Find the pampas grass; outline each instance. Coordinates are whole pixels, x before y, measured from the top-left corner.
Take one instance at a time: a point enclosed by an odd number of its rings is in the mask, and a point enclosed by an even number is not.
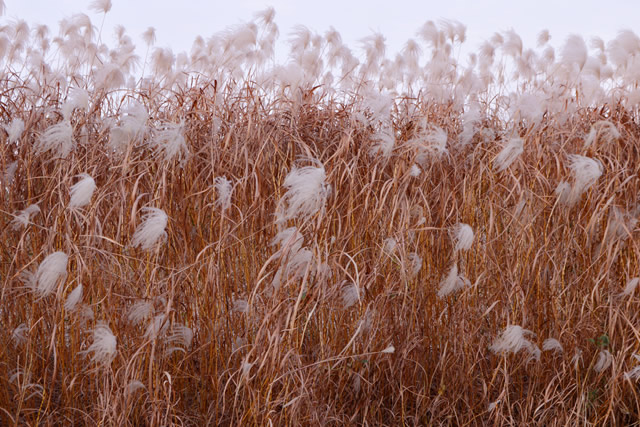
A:
[[[188,53],[155,46],[155,30],[146,31],[141,51],[122,25],[108,35],[83,14],[65,18],[56,29],[15,20],[0,28],[2,114],[0,136],[0,320],[5,336],[0,366],[0,425],[430,425],[630,425],[640,418],[637,378],[640,181],[638,60],[640,39],[630,31],[588,44],[575,35],[556,51],[554,33],[541,33],[539,48],[527,44],[514,30],[500,31],[468,51],[464,26],[454,21],[426,22],[400,53],[393,52],[380,33],[364,37],[359,45],[349,47],[334,28],[323,34],[299,26],[290,37],[290,53],[284,62],[276,54],[280,30],[271,8],[232,28],[197,37]],[[92,8],[103,20],[112,3],[98,0]]]
[[[113,362],[117,352],[117,339],[108,325],[103,322],[99,322],[94,328],[92,332],[93,336],[93,342],[86,351],[82,353],[93,353],[91,361],[104,366],[107,367]]]
[[[326,176],[325,169],[319,162],[315,161],[318,166],[294,167],[285,178],[283,185],[287,190],[280,202],[280,206],[276,215],[276,222],[283,223],[288,220],[296,218],[305,221],[323,209],[331,187],[325,182]]]
[[[52,152],[53,155],[64,158],[68,157],[75,145],[75,141],[73,137],[73,129],[69,120],[65,119],[57,124],[50,126],[37,141],[36,146],[36,153]]]
[[[84,173],[79,175],[82,179],[72,186],[70,190],[70,200],[68,206],[70,208],[79,208],[88,205],[96,188],[95,180],[89,175]]]
[[[168,216],[162,209],[150,207],[146,207],[142,209],[145,213],[143,216],[142,222],[136,229],[131,240],[131,245],[134,247],[139,247],[143,250],[148,250],[152,249],[158,245],[162,239],[167,237],[165,230],[168,222]]]
[[[60,284],[66,280],[67,272],[68,256],[64,252],[58,251],[49,255],[40,263],[33,279],[33,290],[40,298],[45,297],[53,293]]]

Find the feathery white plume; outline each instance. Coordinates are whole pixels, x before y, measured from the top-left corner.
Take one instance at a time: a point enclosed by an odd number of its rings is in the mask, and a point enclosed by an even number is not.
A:
[[[518,137],[515,137],[510,139],[503,147],[503,148],[497,156],[494,161],[494,167],[497,172],[501,172],[509,167],[523,152],[523,146],[524,142],[522,138]]]
[[[417,148],[417,156],[416,161],[420,164],[425,164],[430,157],[440,158],[443,155],[448,153],[446,146],[448,138],[447,132],[443,129],[437,126],[426,123],[421,124],[422,128],[417,136],[407,143]]]
[[[572,206],[576,204],[581,198],[584,192],[592,186],[603,173],[603,168],[602,163],[598,160],[576,154],[568,156],[569,166],[573,173],[574,181],[570,191],[567,184],[564,180],[559,184],[555,191],[558,197],[560,203]]]
[[[416,252],[412,252],[407,255],[408,259],[408,264],[407,266],[409,277],[415,277],[420,271],[423,264],[423,260]]]
[[[148,250],[154,248],[166,235],[165,229],[167,225],[168,219],[167,215],[162,209],[150,207],[144,207],[142,210],[146,212],[143,218],[143,222],[138,226],[133,235],[131,243],[133,247],[140,247],[144,250]]]
[[[63,252],[59,251],[51,254],[46,257],[39,266],[34,277],[35,292],[41,297],[46,297],[56,290],[56,287],[67,278],[67,270],[68,256]]]
[[[152,302],[147,301],[139,301],[134,303],[128,311],[127,318],[130,323],[134,326],[138,325],[140,322],[151,315],[153,308]]]
[[[440,286],[436,296],[442,298],[458,290],[470,285],[470,281],[462,275],[458,275],[458,267],[456,263],[454,263],[446,277],[440,282]]]
[[[126,387],[125,392],[126,396],[136,392],[137,390],[145,388],[144,384],[141,381],[137,380],[132,380]]]
[[[79,301],[82,299],[83,293],[83,288],[82,284],[79,284],[68,296],[65,302],[64,306],[65,310],[69,312],[74,310]]]
[[[462,223],[458,223],[452,228],[451,232],[453,241],[455,246],[454,251],[464,250],[468,250],[471,248],[474,238],[474,234],[473,230],[470,225]]]
[[[69,120],[74,109],[79,108],[77,109],[87,110],[89,106],[89,96],[88,92],[84,89],[80,88],[72,88],[69,93],[68,100],[62,105],[61,110],[64,119]]]
[[[381,129],[372,136],[372,142],[374,143],[369,152],[369,155],[373,157],[380,155],[384,160],[388,159],[391,155],[393,151],[395,144],[395,137],[392,129],[388,127]]]
[[[388,256],[392,256],[395,251],[397,246],[397,242],[395,238],[389,237],[390,238],[386,238],[383,242],[383,253]]]
[[[311,265],[313,258],[313,253],[308,249],[302,247],[304,240],[302,234],[298,231],[296,227],[291,227],[278,233],[271,242],[271,245],[275,245],[280,244],[280,248],[274,255],[274,259],[281,258],[281,264],[274,277],[272,284],[275,289],[280,287],[283,277],[286,280],[292,277],[297,279],[303,277],[306,271]]]
[[[19,118],[14,118],[9,124],[4,126],[8,136],[7,142],[12,143],[17,142],[21,137],[25,127],[24,121]]]
[[[584,143],[584,147],[587,148],[589,147],[599,138],[604,140],[604,142],[610,142],[621,137],[620,133],[616,126],[611,122],[606,120],[602,120],[598,121],[591,126],[589,133],[585,139]]]
[[[341,290],[341,298],[343,306],[345,309],[349,308],[355,304],[360,300],[360,295],[358,287],[353,283],[347,283]]]
[[[563,352],[563,347],[560,342],[556,339],[552,338],[547,338],[543,343],[542,351],[553,351],[561,353]]]
[[[627,296],[632,295],[640,282],[640,278],[638,277],[634,277],[636,278],[633,278],[628,281],[624,290],[622,293],[623,296]]]
[[[94,354],[91,360],[97,363],[109,366],[115,357],[117,350],[117,340],[112,331],[107,324],[103,322],[99,322],[93,330],[93,342],[89,348],[81,353],[89,353],[93,352]]]
[[[193,339],[194,333],[192,329],[184,325],[180,324],[175,324],[172,328],[170,335],[166,338],[166,342],[169,347],[165,352],[166,357],[170,355],[175,351],[181,351],[185,352],[191,345]]]
[[[90,7],[93,10],[99,13],[106,13],[110,11],[112,7],[112,3],[111,0],[95,0],[91,2]]]
[[[174,123],[168,123],[163,126],[163,129],[156,131],[154,136],[149,143],[154,151],[154,155],[162,158],[167,161],[171,161],[175,158],[182,159],[183,155],[186,156],[189,152],[184,136],[184,122],[176,124]]]
[[[489,349],[495,353],[506,353],[504,352],[518,353],[520,350],[525,349],[529,352],[530,358],[539,359],[540,355],[540,349],[525,337],[536,334],[517,325],[508,325],[498,338],[494,342]]]
[[[290,219],[297,218],[304,220],[308,219],[324,208],[326,200],[330,191],[330,187],[325,181],[326,175],[325,170],[321,163],[316,160],[318,167],[308,166],[300,168],[294,167],[286,177],[284,182],[284,186],[287,190],[280,201],[276,215],[276,223],[283,223]]]
[[[578,69],[581,71],[587,61],[588,53],[586,44],[581,36],[573,34],[567,38],[561,54],[562,62],[567,65],[577,65]]]
[[[75,142],[73,138],[73,129],[69,120],[64,120],[49,127],[41,137],[37,140],[35,145],[36,151],[39,154],[49,151],[63,158],[67,157],[75,146]]]
[[[77,208],[85,206],[90,202],[91,198],[96,187],[94,179],[90,175],[83,173],[77,176],[83,178],[72,186],[70,192],[70,201],[68,207],[71,208]]]
[[[224,176],[220,176],[215,178],[215,186],[217,194],[216,205],[218,207],[223,211],[228,210],[231,206],[231,199],[233,188],[230,181]]]
[[[610,367],[613,361],[613,356],[608,350],[604,349],[599,352],[598,359],[593,369],[597,372],[601,372],[605,370]]]
[[[25,209],[18,212],[14,217],[11,223],[13,229],[17,230],[18,229],[25,227],[29,224],[31,216],[35,214],[40,213],[40,209],[37,204],[32,204]]]
[[[13,341],[15,345],[20,345],[26,342],[27,341],[26,334],[29,330],[29,327],[24,323],[22,323],[16,327],[12,332],[11,340]]]
[[[169,325],[166,314],[162,313],[157,315],[150,320],[149,324],[145,333],[145,338],[153,340],[163,337],[168,329]]]
[[[625,372],[624,377],[629,380],[636,380],[640,378],[640,365],[635,367],[630,371]],[[636,354],[632,355],[636,360],[636,361],[640,363],[640,355]]]
[[[116,152],[121,153],[125,150],[128,145],[135,140],[144,136],[149,115],[146,108],[137,101],[133,101],[125,111],[121,117],[119,126],[112,128],[110,134],[110,139],[108,145],[109,149]]]
[[[142,38],[147,45],[147,46],[151,46],[155,43],[156,39],[156,31],[154,27],[148,27],[142,35]]]
[[[390,354],[394,353],[395,351],[395,347],[393,345],[389,345],[388,347],[381,351],[381,353]]]
[[[2,182],[5,187],[9,187],[13,182],[15,177],[15,173],[17,169],[18,165],[18,161],[15,161],[9,164],[8,164],[4,172]]]

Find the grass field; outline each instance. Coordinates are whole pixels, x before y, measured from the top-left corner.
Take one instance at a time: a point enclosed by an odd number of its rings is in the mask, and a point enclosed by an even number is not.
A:
[[[59,37],[19,20],[0,27],[0,123],[0,251],[0,425],[629,425],[640,418],[640,301],[637,289],[640,273],[640,72],[640,39],[628,30],[611,41],[593,40],[589,49],[581,36],[571,36],[557,53],[542,32],[538,49],[528,49],[513,31],[498,33],[467,61],[455,59],[465,36],[462,24],[427,22],[397,57],[386,57],[382,35],[367,36],[359,50],[349,50],[336,31],[318,35],[300,26],[289,40],[289,60],[274,61],[278,30],[268,9],[249,22],[195,43],[191,53],[178,55],[153,45],[153,32],[145,34],[149,45],[136,50],[123,28],[114,46],[107,46],[87,15],[76,15],[61,23]]]

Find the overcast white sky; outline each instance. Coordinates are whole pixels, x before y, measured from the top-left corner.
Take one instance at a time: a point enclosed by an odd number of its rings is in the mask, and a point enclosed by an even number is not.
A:
[[[109,40],[116,24],[123,24],[135,41],[147,27],[152,26],[157,30],[157,46],[171,47],[175,53],[184,50],[189,52],[193,39],[198,35],[207,37],[229,26],[251,19],[254,12],[272,5],[276,11],[276,21],[280,29],[280,41],[285,40],[292,26],[302,24],[321,33],[333,25],[351,48],[357,48],[359,39],[375,31],[381,32],[387,39],[389,52],[400,50],[407,39],[414,36],[418,28],[427,20],[455,19],[467,26],[467,41],[465,50],[475,51],[477,46],[495,32],[512,28],[521,35],[526,47],[535,47],[535,38],[539,31],[546,28],[550,30],[553,44],[559,46],[570,33],[577,33],[589,38],[596,35],[608,40],[615,36],[619,30],[628,28],[640,34],[640,0],[617,0],[606,2],[599,0],[467,0],[414,1],[400,0],[270,0],[113,0],[113,8],[107,15],[102,36],[104,40]],[[5,0],[7,9],[3,21],[21,18],[32,24],[43,23],[57,30],[57,24],[63,17],[80,12],[87,13],[97,27],[102,21],[102,17],[89,9],[90,0]],[[143,49],[142,42],[137,42],[138,48]]]

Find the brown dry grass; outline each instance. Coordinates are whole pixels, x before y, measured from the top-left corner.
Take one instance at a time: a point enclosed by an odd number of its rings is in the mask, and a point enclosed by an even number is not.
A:
[[[491,162],[501,147],[478,133],[471,144],[436,160],[417,178],[409,174],[416,153],[404,143],[412,134],[412,118],[396,110],[394,126],[401,138],[389,162],[368,156],[373,130],[354,119],[354,107],[319,98],[303,105],[281,99],[266,106],[252,87],[214,104],[214,87],[208,84],[160,100],[148,94],[130,94],[148,106],[152,119],[186,120],[186,139],[192,155],[184,163],[156,161],[142,143],[132,147],[123,159],[106,154],[107,135],[100,118],[118,113],[116,98],[93,95],[91,112],[76,112],[72,121],[79,146],[67,160],[34,153],[32,141],[57,119],[26,108],[25,94],[13,96],[3,109],[4,120],[21,117],[27,125],[20,144],[0,144],[2,170],[13,161],[19,162],[14,182],[0,192],[0,277],[1,283],[0,424],[213,425],[506,425],[627,425],[640,416],[639,385],[623,377],[636,364],[631,354],[640,352],[639,296],[619,297],[628,279],[640,275],[639,230],[629,230],[625,239],[604,239],[613,207],[634,211],[640,202],[640,127],[621,109],[584,110],[561,124],[551,115],[536,127],[518,127],[525,142],[524,154],[505,172],[495,173]],[[285,176],[298,157],[317,158],[324,164],[332,190],[324,214],[298,225],[317,260],[328,263],[330,272],[289,281],[271,295],[268,289],[279,262],[273,260],[274,215]],[[132,303],[149,299],[173,321],[192,327],[196,335],[189,350],[163,357],[166,342],[144,338],[146,325],[132,327],[125,317]],[[575,208],[557,205],[554,187],[569,175],[565,158],[575,152],[602,160],[605,172]],[[39,300],[21,283],[19,276],[56,250],[69,254],[68,277],[59,295]],[[526,353],[495,355],[488,348],[507,323],[533,330],[538,347],[548,336],[559,339],[564,353],[543,352],[540,361],[527,361]],[[144,205],[160,207],[169,215],[168,240],[155,251],[145,252],[128,246]],[[103,319],[118,337],[117,357],[108,369],[92,364],[84,351],[91,343],[91,327]],[[74,213],[66,208],[74,176],[85,171],[96,179],[97,189],[88,208]],[[611,120],[621,130],[621,139],[582,150],[583,134],[599,119]],[[447,107],[418,102],[418,112],[454,136],[460,132],[458,114]],[[446,298],[436,297],[438,284],[455,260],[473,285]],[[84,302],[92,307],[96,319],[85,322],[63,309],[64,298],[79,282],[85,286]],[[459,222],[469,223],[477,234],[471,250],[454,255],[448,228]],[[215,206],[214,178],[224,175],[235,182],[231,209],[223,215]],[[12,230],[13,213],[37,202],[42,211],[26,229]],[[362,291],[360,302],[344,310],[340,292],[345,282],[355,282]],[[599,373],[593,368],[601,346],[613,353],[613,366]],[[408,253],[416,251],[425,263],[416,277],[407,274]],[[23,322],[29,327],[25,343],[12,342],[12,331]],[[383,241],[390,236],[399,242],[393,257],[382,253]],[[506,126],[497,117],[488,116],[482,127],[499,132]],[[233,312],[234,297],[249,301],[248,313]],[[135,379],[145,387],[127,395],[125,388]],[[56,106],[58,96],[52,88],[44,103]],[[212,131],[214,118],[222,120],[219,132]],[[572,359],[579,349],[583,358],[575,364]],[[395,353],[380,353],[391,344]]]

